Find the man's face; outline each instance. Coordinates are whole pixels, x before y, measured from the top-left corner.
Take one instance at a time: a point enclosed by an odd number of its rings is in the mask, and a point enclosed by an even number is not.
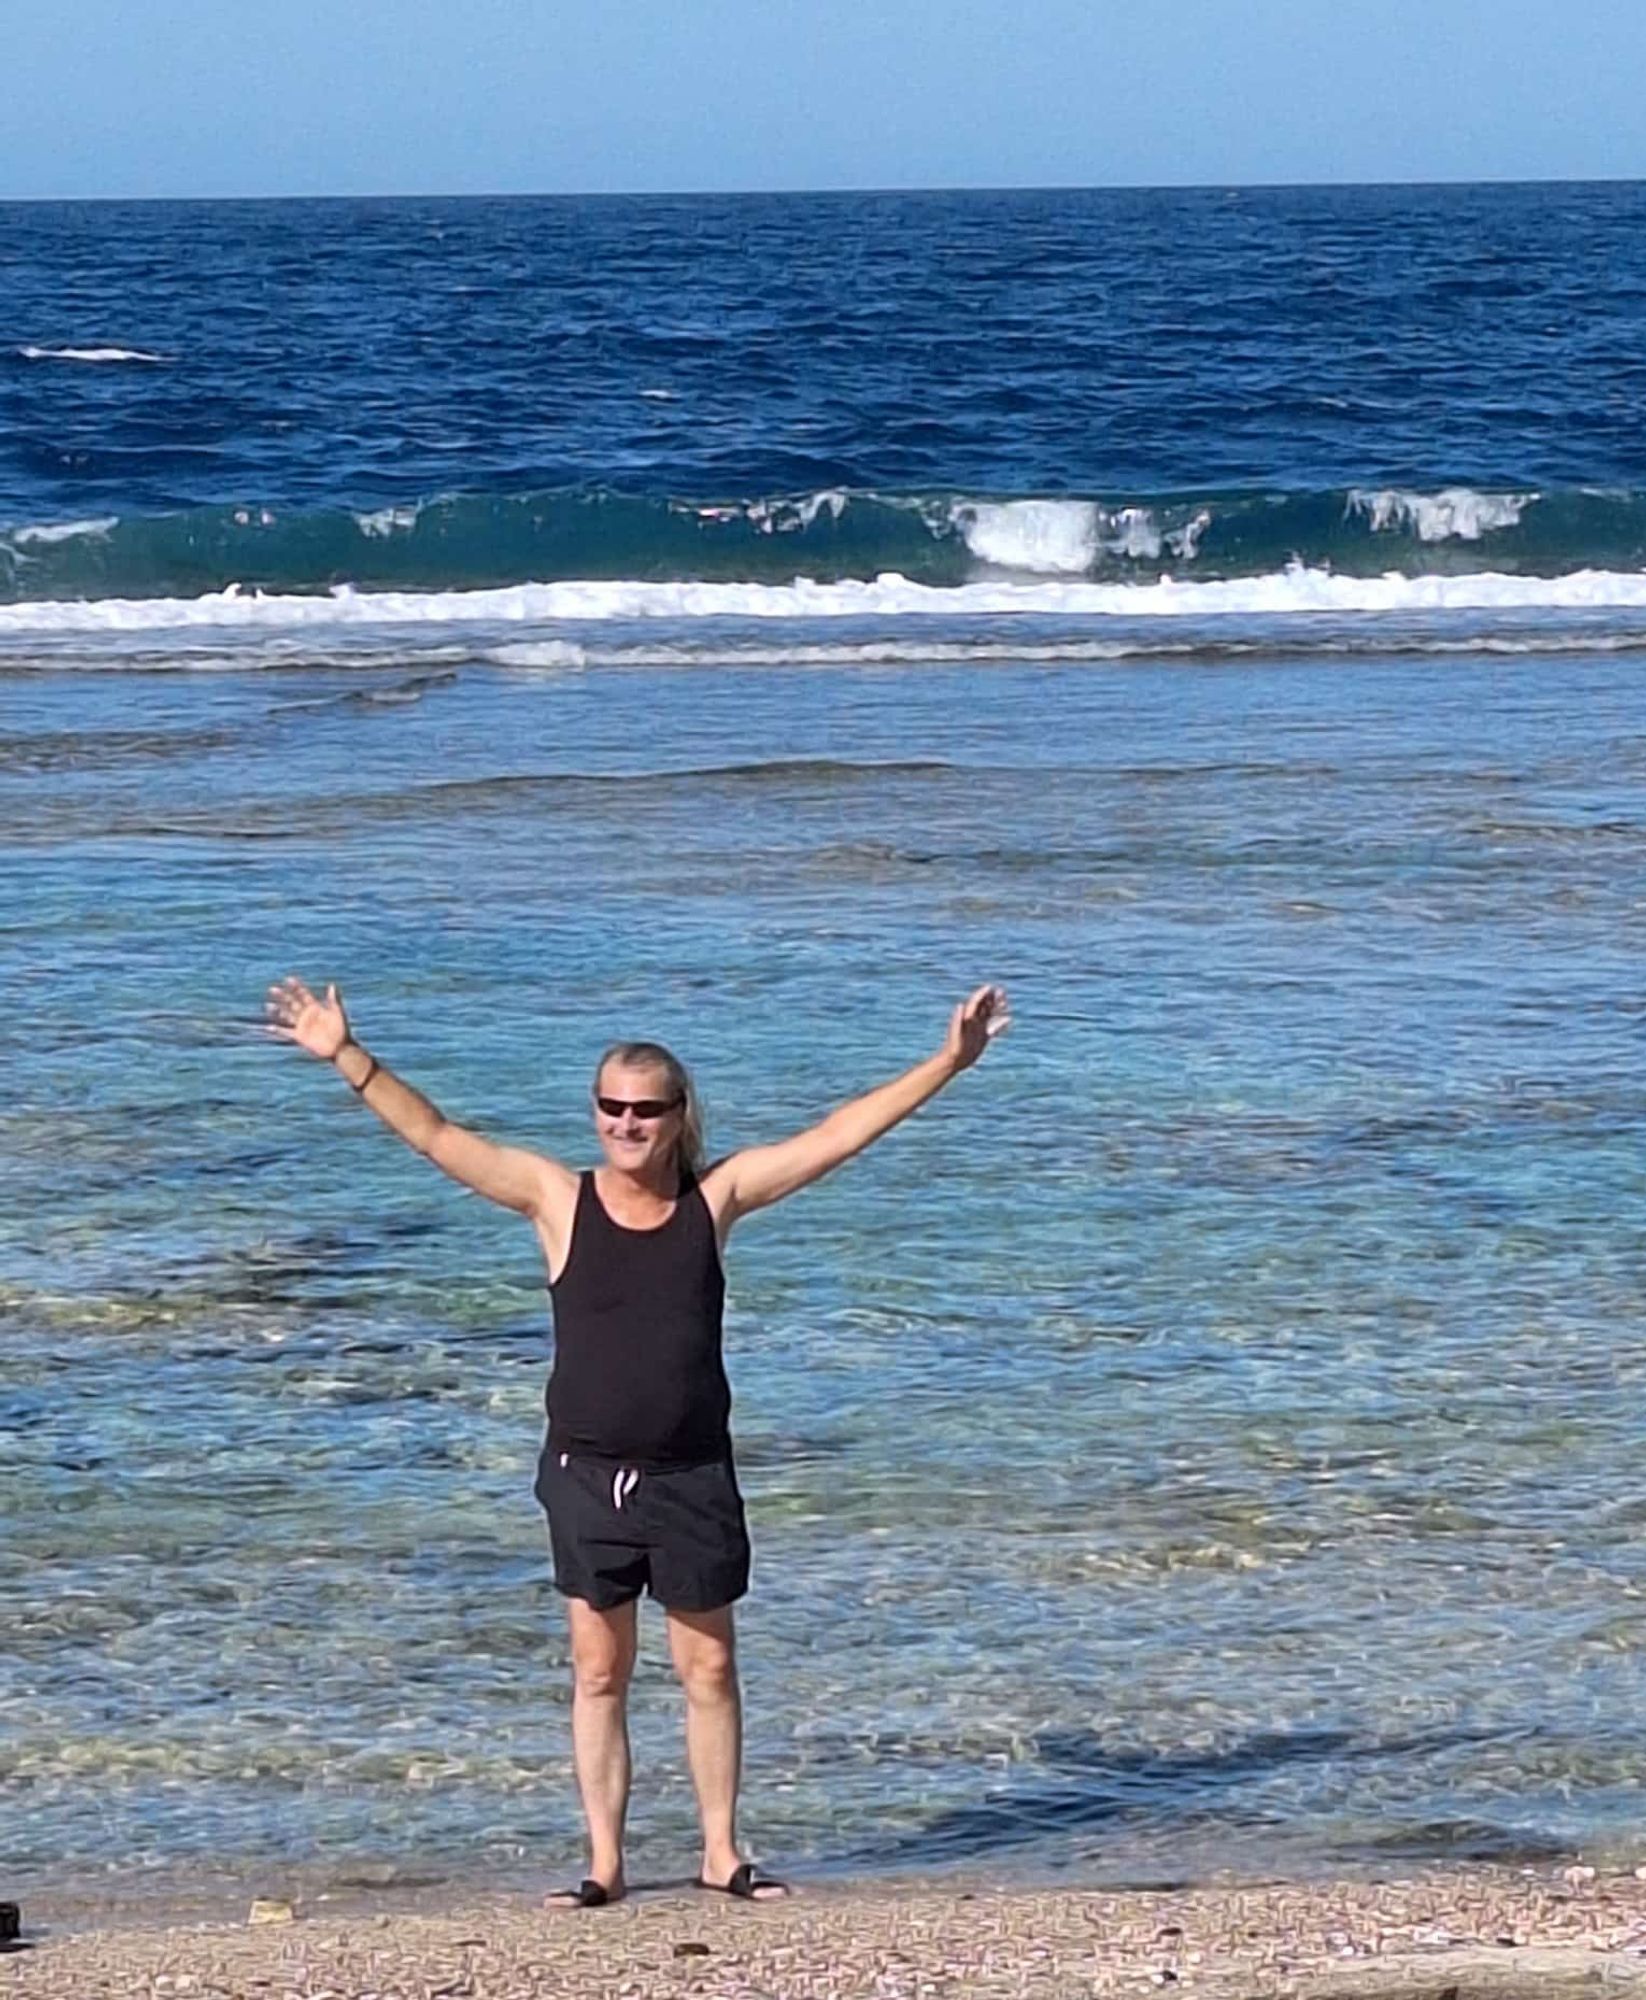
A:
[[[642,1174],[671,1160],[681,1135],[683,1107],[665,1071],[649,1063],[633,1066],[612,1062],[603,1067],[594,1092],[595,1131],[608,1162],[621,1172]]]

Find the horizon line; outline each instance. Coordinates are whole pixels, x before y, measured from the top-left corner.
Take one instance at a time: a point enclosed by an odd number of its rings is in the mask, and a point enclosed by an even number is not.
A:
[[[1310,192],[1327,190],[1440,189],[1557,187],[1625,187],[1646,185],[1646,175],[1575,175],[1296,180],[1284,179],[1186,181],[1034,182],[699,188],[414,190],[333,191],[300,193],[28,195],[0,194],[0,206],[161,205],[298,202],[535,201],[740,200],[866,196],[912,196],[1033,194]]]

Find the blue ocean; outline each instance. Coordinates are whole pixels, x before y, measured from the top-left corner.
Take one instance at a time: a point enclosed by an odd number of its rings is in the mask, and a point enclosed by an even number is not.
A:
[[[262,989],[287,970],[341,985],[360,1037],[456,1118],[585,1163],[593,1059],[617,1035],[662,1037],[697,1070],[717,1151],[785,1134],[928,1053],[972,985],[1005,982],[1017,1024],[988,1060],[871,1153],[733,1239],[729,1360],[757,1576],[743,1620],[751,1848],[801,1877],[929,1872],[1126,1882],[1640,1851],[1646,1642],[1646,185],[0,206],[0,1494],[0,1861],[11,1884],[536,1882],[576,1866],[564,1634],[532,1488],[551,1329],[531,1232],[451,1187],[379,1129],[334,1077],[259,1031]],[[694,1854],[678,1704],[652,1620],[636,1692],[635,1874],[680,1874]]]

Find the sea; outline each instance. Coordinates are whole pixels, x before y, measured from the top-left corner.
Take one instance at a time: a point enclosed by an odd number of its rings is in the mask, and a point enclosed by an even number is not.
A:
[[[918,1116],[823,1184],[742,1226],[730,1247],[729,1371],[757,1568],[742,1620],[750,1848],[799,1880],[936,1874],[1114,1884],[1646,1853],[1646,185],[1560,185],[0,205],[0,1884],[534,1884],[578,1868],[565,1636],[532,1487],[552,1329],[533,1237],[398,1146],[327,1070],[261,1031],[263,989],[287,971],[340,985],[358,1036],[455,1119],[588,1164],[592,1065],[615,1036],[662,1037],[695,1067],[717,1152],[786,1135],[935,1049],[955,1001],[986,979],[1010,989],[1012,1032]],[[697,1858],[676,1691],[652,1609],[635,1694],[634,1875],[678,1879]]]

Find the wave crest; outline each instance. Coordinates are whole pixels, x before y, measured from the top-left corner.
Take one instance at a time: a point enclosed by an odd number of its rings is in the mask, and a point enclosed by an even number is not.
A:
[[[1374,535],[1396,530],[1414,533],[1421,543],[1435,543],[1454,538],[1474,542],[1488,533],[1517,527],[1526,508],[1539,497],[1534,493],[1492,494],[1454,486],[1431,495],[1394,489],[1371,491],[1352,489],[1348,497],[1348,512],[1366,517]]]
[[[891,493],[830,488],[808,493],[708,500],[626,494],[603,488],[444,495],[361,508],[308,510],[248,502],[162,514],[0,527],[0,602],[207,597],[230,589],[313,596],[345,584],[363,592],[458,592],[534,585],[651,582],[688,586],[839,586],[894,575],[931,588],[955,589],[994,579],[1154,585],[1177,577],[1212,583],[1277,575],[1292,565],[1345,577],[1460,575],[1483,567],[1502,574],[1550,577],[1646,567],[1646,492],[1422,490],[1368,485],[1343,490],[1100,497]]]

